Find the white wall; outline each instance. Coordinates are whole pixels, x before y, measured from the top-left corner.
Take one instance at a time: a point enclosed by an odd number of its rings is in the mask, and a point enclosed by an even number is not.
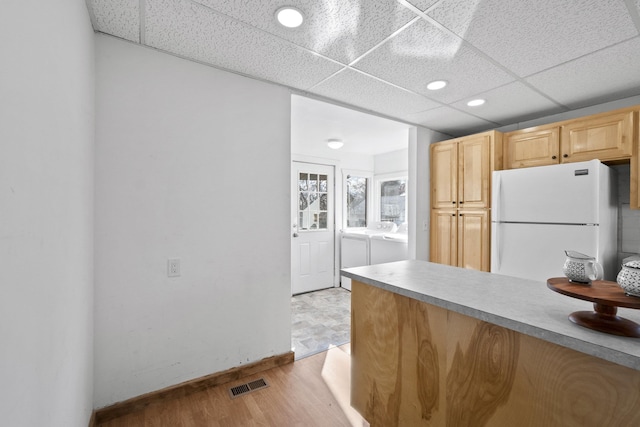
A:
[[[211,68],[101,35],[96,37],[97,61],[96,90],[96,239],[95,406],[100,407],[164,387],[290,351],[290,250],[289,231],[290,181],[290,93],[287,89]],[[180,258],[182,277],[167,278],[167,258]]]
[[[409,254],[411,259],[429,260],[429,235],[430,213],[430,168],[429,149],[431,143],[449,139],[449,136],[421,127],[414,127],[409,134],[409,180],[417,185],[409,185],[409,217],[416,220],[409,222]]]
[[[0,408],[0,425],[25,427],[56,426],[64,427],[87,426],[92,410],[93,370],[93,146],[94,124],[94,37],[84,0],[66,0],[51,2],[10,1],[3,1],[0,14],[0,51],[2,55],[0,70]]]
[[[408,171],[409,157],[409,149],[403,149],[384,153],[374,156],[374,175],[381,175]],[[408,139],[407,141],[407,147],[408,145]]]

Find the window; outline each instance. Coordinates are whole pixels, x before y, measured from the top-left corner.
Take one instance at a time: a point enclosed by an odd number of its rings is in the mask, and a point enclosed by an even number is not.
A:
[[[368,183],[368,178],[363,176],[347,175],[346,180],[346,227],[366,227],[367,223],[367,205]]]
[[[407,221],[407,180],[405,176],[400,178],[378,180],[378,197],[377,204],[379,208],[378,214],[381,221],[388,221],[400,225]]]
[[[298,208],[298,230],[314,230],[327,229],[328,205],[328,176],[323,174],[307,173],[300,172],[298,180],[298,197],[299,201]]]

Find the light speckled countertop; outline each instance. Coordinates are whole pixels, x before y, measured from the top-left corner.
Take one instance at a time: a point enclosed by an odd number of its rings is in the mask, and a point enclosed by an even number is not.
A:
[[[352,279],[462,314],[508,328],[512,330],[635,369],[640,371],[640,338],[629,338],[597,332],[574,324],[567,317],[574,311],[593,310],[593,303],[562,295],[547,288],[546,282],[535,281],[453,267],[422,261],[414,260],[343,269],[341,274]],[[618,308],[618,316],[640,323],[640,310]]]

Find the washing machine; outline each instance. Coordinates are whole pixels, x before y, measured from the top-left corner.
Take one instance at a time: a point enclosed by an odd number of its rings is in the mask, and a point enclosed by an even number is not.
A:
[[[340,268],[346,268],[370,265],[370,249],[371,237],[382,234],[394,232],[397,228],[396,224],[389,222],[374,222],[369,227],[363,228],[354,228],[341,230],[341,261]],[[341,276],[341,286],[351,291],[351,279]]]
[[[371,265],[408,259],[409,254],[408,247],[408,228],[407,224],[402,224],[398,229],[393,232],[388,232],[380,234],[375,234],[370,236],[369,247],[369,255],[370,253],[369,264]]]

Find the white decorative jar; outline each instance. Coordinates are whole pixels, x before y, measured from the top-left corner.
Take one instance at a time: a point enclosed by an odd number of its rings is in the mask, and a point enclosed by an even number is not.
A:
[[[616,281],[620,287],[624,290],[626,294],[633,296],[640,297],[640,260],[633,260],[627,262],[622,265],[622,270],[618,273]]]

